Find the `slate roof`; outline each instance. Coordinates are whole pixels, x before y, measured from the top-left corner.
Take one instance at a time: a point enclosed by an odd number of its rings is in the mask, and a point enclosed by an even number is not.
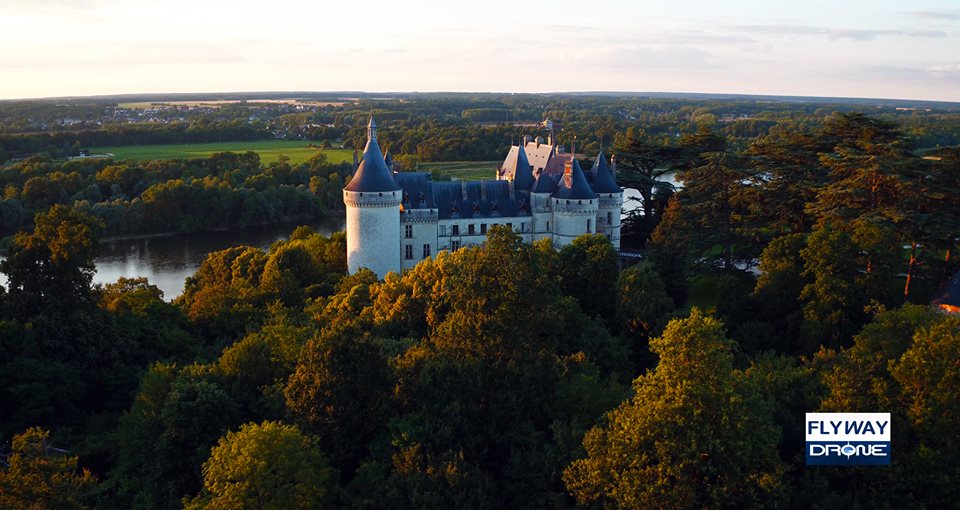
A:
[[[960,272],[956,272],[934,295],[931,304],[948,307],[960,307]]]
[[[436,203],[434,195],[432,177],[429,172],[402,172],[394,174],[394,178],[403,191],[403,200],[402,202],[404,209],[431,209],[436,208]]]
[[[519,149],[517,153],[516,165],[513,174],[514,187],[518,190],[530,190],[534,184],[534,179],[531,166],[526,155],[525,150]]]
[[[571,171],[569,177],[566,174],[560,179],[558,191],[553,195],[557,198],[566,199],[592,199],[597,198],[597,194],[593,191],[588,183],[584,174],[575,157],[571,164]]]
[[[591,169],[589,179],[593,190],[597,193],[619,193],[623,192],[616,182],[612,172],[607,163],[604,155],[601,151],[598,155]]]
[[[368,141],[363,153],[362,159],[353,177],[344,189],[353,192],[377,192],[396,191],[402,188],[395,182],[385,162],[383,155],[375,137],[371,137]],[[370,123],[375,126],[371,117]]]
[[[409,209],[437,209],[439,219],[464,218],[488,218],[526,216],[530,214],[529,199],[529,191],[511,191],[510,181],[496,180],[468,181],[433,181],[430,172],[403,172],[395,174],[396,181],[402,187],[404,196],[404,208]],[[421,204],[421,196],[424,200]]]
[[[562,175],[566,162],[572,158],[572,154],[561,154],[555,153],[555,146],[543,143],[539,144],[532,140],[522,146],[527,160],[532,167],[533,176],[537,177],[544,172],[554,175]],[[516,166],[518,155],[521,146],[515,145],[510,148],[499,170],[500,179],[511,179],[513,175],[512,171]]]
[[[558,179],[561,177],[557,175],[552,175],[542,171],[538,177],[537,177],[531,192],[536,193],[554,193],[558,188]]]

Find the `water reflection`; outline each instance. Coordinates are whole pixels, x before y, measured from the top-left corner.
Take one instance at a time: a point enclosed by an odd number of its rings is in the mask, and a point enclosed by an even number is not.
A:
[[[193,274],[210,252],[244,244],[267,249],[275,241],[287,238],[295,227],[306,223],[325,235],[344,229],[345,220],[341,216],[316,220],[250,227],[240,230],[223,231],[152,238],[117,240],[100,244],[99,256],[95,259],[96,271],[94,283],[111,283],[122,277],[146,277],[163,291],[165,299],[173,299],[182,293],[185,278]],[[0,285],[6,285],[6,278],[0,273]]]

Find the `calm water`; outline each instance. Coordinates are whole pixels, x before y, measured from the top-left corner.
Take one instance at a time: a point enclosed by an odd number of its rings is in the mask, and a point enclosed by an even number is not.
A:
[[[237,230],[178,235],[167,237],[111,241],[100,245],[100,255],[95,259],[96,269],[94,283],[111,283],[122,277],[146,277],[163,291],[165,299],[173,299],[182,293],[185,278],[192,275],[199,267],[208,253],[239,245],[249,245],[266,249],[275,241],[287,238],[295,227],[305,223],[325,235],[344,229],[345,219],[338,217],[253,227]],[[4,275],[0,275],[0,286],[6,283]]]

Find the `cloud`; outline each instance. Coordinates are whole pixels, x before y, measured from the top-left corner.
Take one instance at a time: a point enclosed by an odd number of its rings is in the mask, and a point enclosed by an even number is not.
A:
[[[925,10],[921,11],[908,11],[901,13],[905,15],[930,20],[960,20],[960,11],[932,10]]]
[[[887,36],[900,36],[928,38],[933,37],[945,37],[946,33],[941,30],[927,29],[916,30],[884,29],[831,28],[806,25],[773,24],[765,25],[735,25],[728,28],[746,33],[770,35],[803,36],[825,36],[831,40],[850,39],[860,41],[867,41]]]
[[[884,76],[884,78],[901,80],[914,83],[927,82],[940,82],[960,86],[960,61],[954,62],[929,63],[915,66],[871,65],[862,68],[867,73]]]
[[[256,46],[254,39],[247,41],[232,41],[221,44],[197,43],[175,41],[130,43],[122,45],[97,43],[76,45],[70,52],[63,52],[62,47],[56,46],[42,48],[40,54],[14,54],[0,65],[0,69],[54,67],[74,68],[78,66],[121,66],[167,64],[226,64],[242,62],[248,60],[243,55]]]
[[[676,45],[655,46],[637,45],[608,45],[600,48],[592,48],[588,51],[576,53],[574,57],[579,65],[618,69],[631,69],[635,70],[654,69],[716,69],[726,67],[723,63],[717,61],[714,55],[702,49]]]

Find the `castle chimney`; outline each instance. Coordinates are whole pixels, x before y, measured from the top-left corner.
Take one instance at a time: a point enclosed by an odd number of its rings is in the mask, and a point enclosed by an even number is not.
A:
[[[611,163],[610,165],[611,171],[614,177],[616,177],[617,171],[616,162],[616,158],[615,154],[611,154]]]

